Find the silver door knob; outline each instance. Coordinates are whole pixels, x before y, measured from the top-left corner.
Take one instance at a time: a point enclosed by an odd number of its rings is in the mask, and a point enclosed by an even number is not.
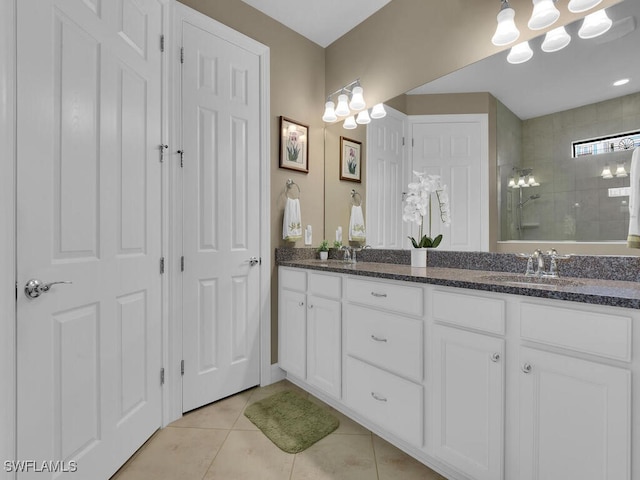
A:
[[[490,358],[491,358],[491,361],[495,363],[499,361],[500,359],[500,354],[496,352],[497,353],[493,353]]]
[[[522,371],[527,374],[531,373],[532,369],[532,365],[528,363],[524,363],[521,367]]]
[[[257,257],[253,256],[246,262],[250,264],[250,266],[254,266],[260,263],[260,261]]]
[[[46,293],[50,290],[51,286],[58,284],[72,284],[72,281],[57,281],[48,283],[44,283],[37,279],[31,279],[26,283],[25,288],[25,295],[29,298],[35,298],[39,297],[42,293]]]

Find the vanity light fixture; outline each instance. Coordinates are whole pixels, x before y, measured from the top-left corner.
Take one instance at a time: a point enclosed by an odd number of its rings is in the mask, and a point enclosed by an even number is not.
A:
[[[618,164],[617,167],[615,174],[616,177],[620,178],[624,178],[628,176],[628,174],[625,169],[624,164]]]
[[[518,39],[520,35],[520,32],[517,28],[514,21],[515,13],[514,9],[509,5],[508,0],[501,0],[501,9],[497,16],[497,22],[498,24],[495,33],[492,38],[492,43],[497,46],[504,46],[512,43]]]
[[[568,6],[568,10],[573,13],[580,13],[589,10],[593,8],[602,2],[602,0],[570,0]]]
[[[510,178],[507,187],[517,189],[521,188],[536,187],[540,186],[540,183],[535,180],[533,173],[533,169],[529,168],[520,169],[516,167],[513,167],[514,176]]]
[[[606,164],[602,171],[601,176],[604,179],[609,179],[613,178],[613,177],[612,173],[608,164]]]
[[[550,31],[546,33],[543,43],[542,42],[541,48],[544,52],[549,53],[556,52],[564,48],[569,44],[571,40],[571,36],[567,33],[565,27],[561,26]]]
[[[535,187],[540,186],[540,182],[539,184],[535,179],[533,175],[530,175],[528,179],[528,186]]]
[[[342,92],[338,97],[338,102],[337,106],[335,110],[335,114],[339,117],[344,117],[349,116],[350,112],[348,104],[348,96]]]
[[[386,110],[384,109],[384,105],[381,103],[377,103],[379,104],[374,105],[371,112],[371,115],[370,115],[372,119],[378,119],[382,118],[386,116]]]
[[[516,188],[517,186],[514,178],[510,178],[507,186],[511,188]]]
[[[357,128],[355,117],[352,115],[345,119],[343,126],[343,128],[348,129],[348,130]]]
[[[349,104],[349,108],[353,111],[357,112],[362,110],[366,108],[366,103],[363,96],[363,88],[358,85],[353,88],[351,100]]]
[[[530,19],[527,26],[532,30],[538,30],[546,28],[550,26],[556,22],[560,16],[560,13],[554,4],[554,0],[533,0],[534,8]]]
[[[366,109],[359,112],[356,118],[356,123],[359,124],[365,125],[370,123],[371,119],[367,110]]]
[[[607,32],[611,27],[613,23],[606,13],[605,9],[603,9],[586,16],[581,27],[578,32],[579,37],[583,39],[589,39],[597,37]]]
[[[323,121],[328,123],[332,123],[336,121],[337,121],[337,116],[335,110],[335,105],[333,101],[329,100],[328,100],[325,105],[325,111],[322,118]]]
[[[322,118],[323,122],[331,123],[335,122],[340,118],[345,118],[343,127],[346,129],[352,129],[356,128],[358,124],[366,124],[370,123],[372,118],[376,119],[386,116],[386,112],[382,104],[378,104],[373,107],[370,115],[366,107],[366,102],[364,98],[363,89],[360,83],[360,79],[356,80],[344,86],[327,96],[324,112]],[[332,100],[337,95],[337,106]]]
[[[507,61],[512,64],[519,64],[524,63],[531,59],[533,55],[533,52],[529,45],[528,40],[512,47],[507,57]]]

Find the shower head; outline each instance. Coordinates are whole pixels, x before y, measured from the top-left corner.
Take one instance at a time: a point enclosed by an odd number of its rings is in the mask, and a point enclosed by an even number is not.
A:
[[[521,207],[531,200],[535,200],[540,198],[540,194],[533,194],[535,195],[530,195],[527,199],[522,202],[521,201],[518,205]]]

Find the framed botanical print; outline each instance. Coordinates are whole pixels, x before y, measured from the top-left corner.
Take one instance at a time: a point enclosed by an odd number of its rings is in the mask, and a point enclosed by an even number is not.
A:
[[[361,142],[340,136],[340,180],[346,180],[360,183],[361,181],[362,158],[361,153]]]
[[[309,169],[308,160],[308,153],[309,149],[308,142],[308,131],[309,127],[296,121],[280,116],[280,160],[279,167],[308,173]]]

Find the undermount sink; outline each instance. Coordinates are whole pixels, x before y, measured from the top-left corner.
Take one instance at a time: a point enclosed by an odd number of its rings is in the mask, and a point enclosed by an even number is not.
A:
[[[584,282],[575,279],[563,277],[543,277],[520,275],[493,274],[481,277],[483,280],[491,283],[524,286],[538,286],[551,287],[555,286],[559,287],[570,286],[577,286],[584,285]]]

